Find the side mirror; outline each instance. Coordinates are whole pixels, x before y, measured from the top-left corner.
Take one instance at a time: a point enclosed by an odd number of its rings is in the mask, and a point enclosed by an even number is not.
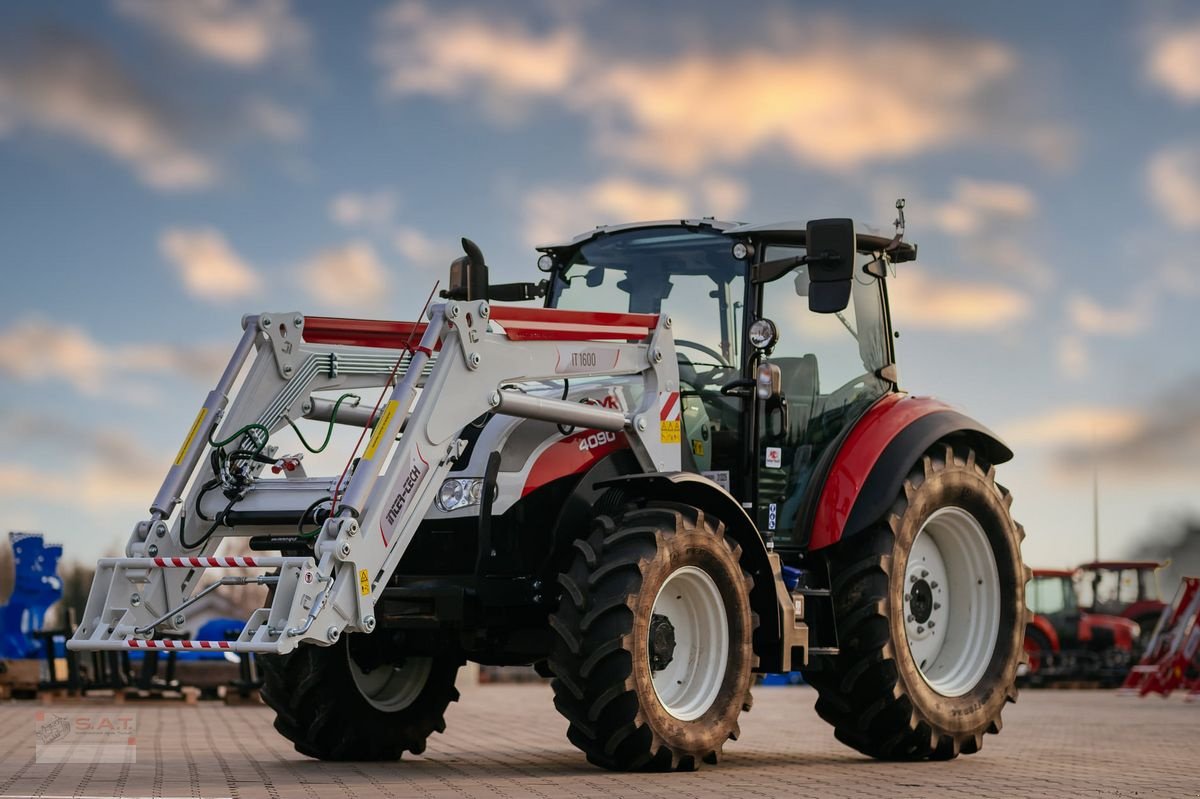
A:
[[[448,288],[440,294],[445,298],[463,301],[489,299],[488,270],[480,248],[470,240],[463,237],[462,244],[466,255],[456,259],[451,263]]]
[[[809,281],[808,299],[810,311],[818,313],[834,313],[844,310],[849,303],[856,252],[856,238],[853,219],[823,219],[808,222],[806,231],[807,269]]]

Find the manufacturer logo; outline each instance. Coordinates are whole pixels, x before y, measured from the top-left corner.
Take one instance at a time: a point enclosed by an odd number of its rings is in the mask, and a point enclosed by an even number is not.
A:
[[[405,476],[399,491],[386,511],[384,520],[380,525],[380,533],[385,546],[389,544],[389,534],[393,531],[405,508],[428,469],[428,464],[420,453],[419,448],[415,448],[414,456],[409,470]]]
[[[766,447],[765,466],[768,468],[781,468],[782,464],[782,450],[778,447]]]

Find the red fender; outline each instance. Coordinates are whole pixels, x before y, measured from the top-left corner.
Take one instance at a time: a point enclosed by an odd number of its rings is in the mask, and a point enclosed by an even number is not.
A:
[[[957,432],[966,432],[981,437],[996,449],[991,462],[1000,463],[1012,456],[1010,451],[988,430],[944,403],[928,397],[917,397],[899,393],[890,393],[880,398],[858,421],[849,433],[835,456],[823,486],[814,516],[809,549],[817,550],[835,543],[841,538],[857,502],[881,458],[892,442],[914,424],[920,422],[920,434],[904,442],[903,446],[914,446],[913,451],[902,453],[907,460],[902,466],[904,474],[925,449],[943,436]],[[874,493],[892,492],[888,479],[895,464],[889,464]],[[919,421],[937,414],[940,419],[927,419],[929,426]],[[896,491],[903,475],[898,473]],[[867,496],[868,501],[884,497]],[[890,503],[891,493],[885,499]]]
[[[1115,648],[1122,651],[1132,651],[1134,644],[1134,632],[1138,625],[1130,620],[1121,617],[1098,614],[1082,613],[1079,623],[1079,639],[1082,643],[1091,641],[1094,629],[1110,629],[1113,635]]]

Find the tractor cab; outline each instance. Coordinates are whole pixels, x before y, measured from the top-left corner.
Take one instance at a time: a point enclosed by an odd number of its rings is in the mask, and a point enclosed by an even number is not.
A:
[[[666,313],[671,317],[679,370],[682,408],[681,459],[685,470],[704,474],[753,509],[758,526],[780,550],[801,549],[807,544],[806,512],[811,511],[824,457],[873,403],[898,387],[884,279],[891,263],[915,259],[916,247],[893,239],[856,233],[849,219],[750,226],[707,220],[646,223],[597,229],[563,245],[543,247],[539,267],[552,273],[546,306],[570,310]]]
[[[1165,606],[1159,583],[1159,571],[1169,564],[1156,561],[1097,561],[1082,565],[1075,571],[1075,587],[1080,599],[1080,607],[1086,611],[1123,617],[1138,623],[1147,635],[1153,630]]]

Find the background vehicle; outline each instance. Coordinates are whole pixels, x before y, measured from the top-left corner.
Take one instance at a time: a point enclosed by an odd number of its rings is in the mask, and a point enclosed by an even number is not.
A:
[[[530,664],[553,676],[555,704],[569,722],[568,736],[595,764],[618,769],[684,769],[715,761],[749,706],[752,673],[801,670],[818,691],[817,710],[844,743],[877,758],[917,760],[976,752],[1015,695],[1027,576],[1009,494],[994,477],[1011,452],[986,428],[942,403],[899,391],[885,287],[892,265],[915,259],[916,248],[901,239],[856,233],[849,219],[756,226],[690,219],[601,228],[541,251],[546,282],[489,286],[483,255],[471,241],[451,270],[450,287],[419,324],[265,314],[246,318],[242,344],[188,434],[147,520],[135,528],[124,559],[103,560],[74,648],[117,649],[168,646],[153,635],[181,624],[199,575],[207,568],[265,568],[269,573],[224,579],[270,585],[271,597],[229,649],[266,653],[264,698],[277,712],[276,728],[307,755],[333,759],[386,759],[421,750],[443,723],[459,663]],[[371,430],[365,449],[339,477],[308,477],[298,457],[282,454],[296,419]],[[277,556],[215,556],[220,541],[230,535]],[[356,390],[385,387],[375,412],[349,398]],[[232,405],[224,400],[253,348],[256,354]],[[542,295],[545,309],[491,304]]]
[[[1140,633],[1137,623],[1119,617],[1087,612],[1080,608],[1074,589],[1076,573],[1071,570],[1035,570],[1026,591],[1027,605],[1033,616],[1026,629],[1024,645],[1028,660],[1025,674],[1032,683],[1057,678],[1100,680],[1115,685],[1123,680],[1136,657],[1135,647]]]
[[[1149,635],[1153,630],[1166,606],[1162,596],[1158,572],[1169,564],[1156,561],[1097,561],[1081,565],[1075,572],[1074,579],[1080,608],[1088,612],[1122,617],[1137,623],[1144,634]]]

